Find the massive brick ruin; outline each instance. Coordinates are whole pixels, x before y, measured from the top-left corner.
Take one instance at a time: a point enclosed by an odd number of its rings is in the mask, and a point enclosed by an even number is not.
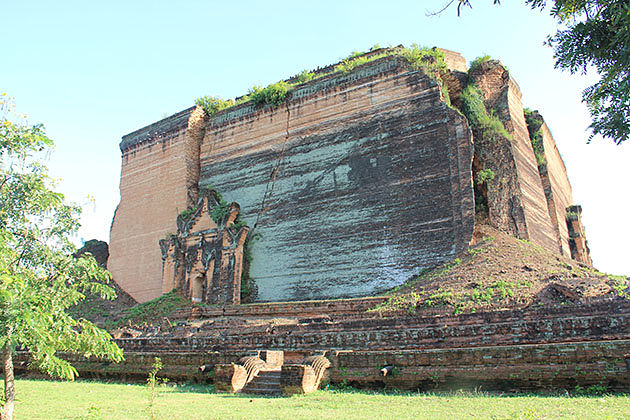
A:
[[[108,268],[119,285],[141,303],[175,289],[200,305],[138,329],[118,330],[115,336],[127,356],[123,365],[85,362],[69,356],[82,374],[143,377],[153,356],[162,357],[166,377],[212,381],[219,390],[238,392],[296,393],[313,391],[324,381],[416,389],[482,384],[485,389],[527,389],[599,385],[621,390],[629,386],[630,353],[629,306],[606,285],[604,299],[588,293],[562,293],[563,287],[550,276],[547,291],[571,300],[571,305],[542,304],[455,315],[452,308],[419,308],[412,314],[402,310],[385,316],[374,309],[388,300],[376,294],[404,283],[425,268],[448,262],[470,247],[478,220],[520,239],[529,246],[551,251],[553,259],[574,258],[569,268],[571,278],[588,271],[591,263],[579,206],[575,205],[565,167],[550,131],[540,114],[523,110],[519,86],[499,61],[480,62],[469,70],[461,54],[440,49],[447,67],[437,73],[411,64],[404,56],[391,49],[365,53],[366,63],[344,72],[330,66],[317,70],[313,79],[295,86],[280,105],[256,106],[250,100],[210,115],[200,107],[192,107],[122,137],[121,200],[112,223]],[[491,115],[494,132],[467,113],[465,94],[474,83],[481,113]],[[245,285],[254,304],[239,305]],[[598,282],[579,278],[574,281],[595,290]]]
[[[370,296],[401,284],[423,269],[450,260],[470,244],[475,222],[474,177],[479,170],[492,167],[496,178],[483,187],[490,223],[517,236],[564,255],[571,256],[566,207],[574,204],[565,168],[547,126],[543,123],[545,174],[539,172],[516,82],[499,62],[486,62],[467,75],[465,61],[458,53],[445,51],[445,60],[450,69],[443,77],[455,105],[468,77],[482,90],[486,107],[500,117],[511,138],[489,140],[474,135],[465,116],[449,104],[434,76],[414,68],[400,55],[384,56],[347,72],[332,73],[297,86],[280,106],[256,106],[249,101],[208,117],[200,107],[188,109],[122,137],[121,200],[112,223],[109,268],[117,282],[140,303],[183,285],[161,254],[169,252],[157,242],[178,233],[178,214],[197,205],[200,191],[207,187],[221,192],[228,201],[238,203],[242,217],[259,239],[250,243],[252,260],[248,268],[258,293],[249,299],[260,302]],[[579,250],[573,256],[588,264],[588,256]],[[237,303],[238,299],[211,299],[206,302]],[[577,228],[573,235],[583,235],[583,228]],[[318,71],[324,75],[332,66]]]

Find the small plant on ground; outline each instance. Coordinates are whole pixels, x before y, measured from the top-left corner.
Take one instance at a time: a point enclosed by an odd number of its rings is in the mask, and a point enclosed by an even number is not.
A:
[[[163,378],[158,378],[157,374],[159,373],[163,366],[160,358],[155,356],[152,368],[148,375],[147,381],[147,385],[149,392],[149,400],[147,410],[150,419],[152,420],[156,419],[155,402],[157,395],[157,387],[161,385],[166,384],[167,380]]]

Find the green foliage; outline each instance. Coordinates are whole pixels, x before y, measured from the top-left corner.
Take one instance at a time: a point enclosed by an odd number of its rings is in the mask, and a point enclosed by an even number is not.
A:
[[[533,149],[536,157],[538,167],[542,168],[547,164],[545,156],[543,140],[542,129],[543,120],[539,113],[528,108],[524,108],[524,115]]]
[[[217,225],[221,225],[225,219],[228,214],[229,210],[229,204],[224,200],[219,192],[216,192],[216,195],[218,203],[212,208],[210,212],[210,216]]]
[[[474,129],[478,130],[484,139],[490,140],[496,142],[503,138],[512,140],[512,136],[508,133],[500,119],[494,115],[488,113],[485,107],[481,90],[473,84],[468,84],[462,91],[460,98],[462,105],[462,111]]]
[[[468,71],[470,73],[477,69],[480,65],[491,60],[491,58],[488,54],[483,56],[477,57],[471,64]]]
[[[409,64],[415,69],[422,69],[426,74],[436,78],[442,73],[448,72],[448,68],[445,61],[443,52],[435,48],[420,47],[415,43],[409,48],[405,48],[399,53],[408,60]]]
[[[610,139],[618,145],[630,138],[630,69],[630,4],[626,1],[602,0],[552,0],[549,14],[557,20],[559,27],[554,35],[549,36],[546,43],[553,48],[556,68],[567,70],[572,74],[579,73],[585,74],[589,71],[596,71],[600,78],[598,82],[583,91],[582,101],[586,104],[592,117],[590,141],[597,134]],[[526,5],[542,10],[548,5],[547,0],[525,0]],[[462,6],[471,6],[470,0],[460,0],[456,2],[458,16]],[[499,0],[494,0],[494,4],[500,4]],[[451,1],[443,10],[455,2]]]
[[[150,301],[139,304],[124,311],[124,315],[116,325],[149,323],[154,321],[158,321],[165,317],[169,316],[173,312],[184,307],[188,304],[187,300],[175,291],[172,291]]]
[[[155,402],[157,394],[157,387],[166,383],[168,381],[162,378],[158,378],[157,375],[163,366],[161,359],[159,357],[155,357],[152,366],[152,368],[148,375],[147,381],[147,385],[149,392],[149,401],[147,409],[148,414],[150,419],[153,420],[157,418],[156,415]]]
[[[608,275],[611,281],[611,284],[615,292],[618,296],[626,298],[630,298],[630,283],[627,277],[620,275]]]
[[[419,47],[415,42],[410,48],[404,48],[398,53],[406,58],[410,64],[414,69],[420,69],[426,74],[438,82],[445,102],[450,106],[450,97],[447,86],[442,77],[442,76],[448,72],[448,68],[445,61],[444,53],[436,48]]]
[[[476,180],[478,185],[480,185],[492,180],[495,178],[495,174],[493,170],[491,169],[483,169],[477,173],[477,178]]]
[[[560,27],[556,33],[548,38],[547,44],[554,48],[555,67],[568,71],[573,74],[595,70],[601,78],[598,82],[584,90],[582,100],[588,106],[592,119],[590,140],[595,135],[599,134],[612,140],[618,145],[630,137],[630,52],[630,5],[627,1],[575,0],[554,0],[550,12],[551,16],[557,19]],[[547,2],[543,0],[525,0],[531,7],[543,9]]]
[[[330,388],[306,395],[298,395],[288,398],[271,398],[264,396],[214,393],[212,387],[204,385],[180,385],[173,383],[160,387],[155,406],[161,419],[193,419],[198,420],[221,419],[320,419],[337,418],[345,420],[373,419],[415,419],[438,418],[466,419],[472,417],[471,412],[479,419],[555,419],[568,418],[591,419],[626,419],[630,397],[626,394],[606,395],[596,398],[545,392],[540,395],[532,394],[472,392],[461,391],[424,393],[390,390],[358,390],[350,387],[347,380],[344,389],[333,383]],[[103,419],[146,419],[147,390],[145,385],[79,381],[71,383],[64,383],[33,380],[18,380],[18,385],[24,394],[18,415],[23,419],[77,419],[84,415],[89,407],[98,407]],[[427,370],[430,379],[435,377],[437,370]]]
[[[235,105],[233,100],[229,99],[228,100],[224,100],[221,98],[209,96],[204,96],[196,99],[195,104],[203,108],[206,114],[210,117],[217,112],[231,107]]]
[[[185,210],[181,212],[180,211],[179,217],[183,219],[184,221],[188,221],[194,213],[197,210],[194,208],[189,208]]]
[[[608,393],[608,389],[606,385],[599,384],[601,385],[592,385],[585,387],[579,386],[581,385],[576,385],[573,392],[574,395],[585,396],[600,396],[604,395]]]
[[[364,64],[374,60],[370,57],[364,56],[351,55],[350,58],[346,58],[340,63],[334,67],[334,71],[337,72],[347,73],[353,70],[357,67]]]
[[[297,83],[295,84],[300,84],[308,82],[314,79],[315,76],[314,73],[304,70],[296,77]]]
[[[271,84],[264,88],[255,85],[249,92],[248,96],[249,98],[255,106],[277,106],[281,104],[285,101],[290,89],[290,85],[282,81],[272,84]]]
[[[84,319],[73,319],[68,310],[84,299],[87,293],[97,294],[106,299],[115,299],[115,293],[108,285],[110,274],[100,267],[91,255],[74,258],[76,250],[70,238],[78,231],[80,208],[66,203],[63,195],[51,189],[52,182],[42,161],[53,142],[45,136],[43,126],[31,126],[13,121],[21,119],[15,114],[13,103],[3,95],[0,100],[0,346],[8,363],[17,347],[29,351],[33,366],[51,375],[72,380],[77,374],[76,369],[58,356],[58,352],[66,351],[118,361],[122,360],[122,350],[112,342],[110,335]],[[11,418],[14,394],[11,390],[5,402],[3,418]],[[5,378],[5,386],[13,389],[12,380]]]

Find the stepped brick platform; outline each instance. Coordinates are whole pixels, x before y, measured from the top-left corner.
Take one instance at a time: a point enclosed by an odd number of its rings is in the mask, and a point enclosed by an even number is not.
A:
[[[315,316],[321,310],[332,305],[363,307],[375,301],[303,302],[308,317],[300,317],[299,302],[292,302],[294,313],[287,312],[282,325],[273,317],[285,304],[265,306],[267,317],[260,317],[264,309],[255,305],[225,306],[226,316],[221,316],[222,308],[207,308],[215,317],[193,318],[168,332],[148,329],[137,338],[121,338],[116,341],[125,351],[125,361],[119,364],[89,360],[73,355],[67,356],[83,376],[144,380],[156,355],[165,364],[161,374],[174,380],[213,382],[219,390],[222,383],[230,384],[236,366],[241,359],[258,355],[282,351],[282,363],[259,366],[263,374],[246,388],[246,379],[238,389],[223,387],[225,391],[259,392],[266,386],[270,394],[278,394],[277,373],[280,368],[280,388],[284,394],[307,391],[316,382],[308,369],[311,358],[323,356],[331,363],[320,380],[366,387],[392,387],[410,389],[450,389],[463,387],[506,390],[565,389],[595,385],[614,391],[628,391],[630,387],[630,301],[619,299],[600,299],[585,303],[456,315],[439,310],[423,311],[416,316],[402,315],[383,318],[376,312],[368,312],[364,309],[344,313]],[[16,362],[16,371],[26,367]],[[255,319],[261,325],[251,326]]]

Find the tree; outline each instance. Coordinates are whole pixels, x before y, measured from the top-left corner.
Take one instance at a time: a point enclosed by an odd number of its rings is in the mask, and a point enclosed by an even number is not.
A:
[[[618,145],[630,138],[630,3],[626,0],[554,0],[549,12],[558,22],[560,27],[555,34],[548,37],[547,42],[554,50],[556,68],[567,70],[572,74],[583,73],[593,69],[599,74],[600,78],[598,82],[584,90],[582,100],[587,106],[592,117],[590,140],[597,134],[610,139]],[[441,11],[456,3],[458,15],[463,6],[471,7],[470,0],[451,0]],[[525,0],[525,3],[535,9],[543,10],[547,5],[547,0]],[[499,0],[493,0],[495,4],[499,4]]]
[[[122,351],[112,340],[111,336],[85,319],[73,319],[66,310],[83,299],[86,293],[96,293],[105,298],[113,299],[116,293],[106,284],[109,280],[109,272],[99,267],[92,256],[72,257],[76,249],[70,239],[77,230],[80,208],[65,203],[63,195],[52,190],[51,181],[41,160],[54,144],[45,134],[42,125],[29,126],[17,118],[11,101],[3,93],[0,100],[0,347],[4,372],[4,398],[0,420],[12,419],[15,394],[13,371],[13,356],[18,349],[28,351],[32,366],[53,376],[73,380],[78,373],[69,363],[59,356],[58,352],[77,352],[87,357],[94,356],[116,361],[122,360]]]

